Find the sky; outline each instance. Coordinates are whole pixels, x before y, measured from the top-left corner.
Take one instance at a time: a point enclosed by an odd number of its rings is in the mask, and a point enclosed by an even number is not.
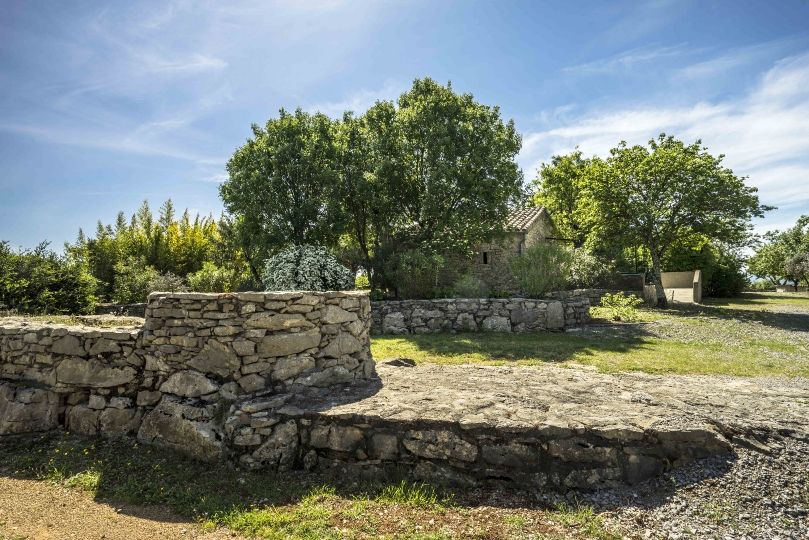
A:
[[[223,208],[217,192],[229,157],[250,135],[250,126],[276,116],[279,108],[320,111],[338,118],[345,109],[361,112],[377,100],[397,98],[417,78],[429,76],[486,104],[499,106],[505,119],[513,119],[524,140],[518,160],[528,182],[552,155],[579,148],[587,155],[604,155],[622,140],[640,145],[663,131],[689,143],[699,138],[712,154],[725,154],[725,163],[759,190],[761,202],[779,207],[754,223],[757,231],[788,227],[809,210],[809,0],[749,1],[449,1],[183,1],[65,1],[7,1],[0,12],[0,240],[28,248],[48,239],[56,249],[75,238],[80,227],[92,234],[99,219],[110,224],[121,209],[130,215],[146,198],[156,210],[168,197],[181,209],[218,216]]]

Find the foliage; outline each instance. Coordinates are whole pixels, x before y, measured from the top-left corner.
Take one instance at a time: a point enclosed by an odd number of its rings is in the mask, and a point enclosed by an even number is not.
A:
[[[256,244],[260,259],[264,259],[286,246],[313,244],[333,247],[342,229],[340,202],[336,194],[337,182],[335,134],[336,128],[333,122],[323,114],[310,114],[298,109],[291,114],[281,108],[278,118],[268,120],[263,128],[255,123],[252,127],[253,135],[242,147],[238,148],[227,164],[228,180],[220,186],[220,193],[228,212],[240,219],[241,224]]]
[[[703,235],[693,235],[676,240],[664,255],[662,266],[668,271],[691,271],[699,268],[702,272],[703,296],[722,297],[731,297],[738,296],[748,285],[748,280],[743,269],[743,259],[737,251],[726,246],[712,242],[710,238]]]
[[[490,296],[491,291],[487,284],[473,274],[467,273],[460,277],[453,286],[453,297],[460,298],[485,298]]]
[[[590,239],[594,223],[592,198],[589,193],[593,181],[590,177],[600,160],[596,158],[583,159],[581,150],[577,149],[568,155],[552,156],[550,164],[542,164],[533,185],[535,191],[533,199],[536,206],[544,206],[549,212],[558,231],[563,237],[573,240],[575,248],[581,248]]]
[[[239,290],[255,289],[251,275],[244,268],[240,273],[235,267],[219,266],[209,261],[205,261],[201,269],[196,272],[189,274],[186,279],[189,289],[193,291],[204,292],[231,292]]]
[[[604,286],[608,283],[614,271],[612,265],[604,261],[583,248],[573,249],[570,270],[570,274],[567,286],[570,288],[590,288]]]
[[[649,250],[653,280],[657,290],[658,305],[667,305],[660,276],[662,258],[672,244],[681,239],[696,234],[702,234],[716,242],[739,244],[746,240],[751,217],[761,216],[769,207],[760,205],[755,188],[747,186],[743,179],[722,165],[723,156],[715,157],[708,153],[700,141],[687,145],[662,133],[657,140],[649,140],[649,148],[642,146],[628,146],[624,143],[611,150],[611,155],[601,168],[600,174],[594,174],[593,195],[597,210],[594,215],[597,229],[602,236],[618,236],[628,245],[643,245]]]
[[[161,274],[171,273],[182,278],[203,268],[204,262],[211,262],[240,274],[248,270],[243,251],[235,245],[231,223],[223,219],[218,223],[210,217],[191,216],[187,210],[177,219],[172,201],[168,200],[161,207],[157,216],[153,214],[146,200],[129,220],[120,211],[114,225],[105,225],[99,222],[94,237],[87,237],[81,230],[76,242],[65,247],[71,258],[82,262],[99,282],[99,294],[106,300],[125,297],[131,298],[140,297],[132,288],[142,291],[147,287],[134,284],[145,279],[128,274],[123,268],[132,265],[132,260],[138,260],[143,268],[148,267]],[[125,276],[129,281],[123,284],[116,284],[116,275]],[[231,235],[225,239],[219,232],[225,228]]]
[[[183,278],[169,272],[162,274],[158,274],[149,281],[147,285],[148,290],[150,293],[155,291],[166,292],[187,292],[188,290]]]
[[[397,253],[390,258],[386,270],[386,274],[391,277],[397,298],[409,299],[416,298],[433,298],[440,294],[442,271],[446,265],[446,259],[442,256],[437,254],[415,249],[413,249]]]
[[[786,271],[788,275],[792,276],[796,283],[802,281],[807,285],[809,285],[809,252],[803,252],[795,255],[788,260],[786,264]]]
[[[158,278],[160,274],[154,267],[147,265],[143,259],[132,257],[116,263],[114,269],[114,278],[115,288],[113,292],[112,298],[114,302],[123,304],[144,302],[151,291],[150,285]]]
[[[379,102],[357,118],[351,112],[334,121],[320,114],[310,115],[299,110],[292,115],[282,110],[278,118],[270,119],[264,128],[253,126],[253,137],[235,153],[228,164],[229,179],[221,187],[220,194],[233,220],[248,260],[261,260],[290,245],[315,244],[334,250],[350,247],[350,266],[363,268],[374,289],[397,290],[396,279],[387,273],[401,265],[394,260],[401,251],[414,250],[448,255],[469,252],[477,243],[498,233],[510,206],[522,198],[522,176],[515,160],[522,143],[512,122],[503,122],[498,108],[480,104],[469,94],[461,94],[428,78],[414,81],[412,88],[400,96],[397,103]]]
[[[358,275],[355,280],[355,288],[359,290],[366,290],[371,288],[369,280],[367,274],[362,274]]]
[[[606,310],[612,320],[619,321],[631,321],[636,320],[638,316],[637,307],[643,303],[643,300],[634,295],[626,295],[622,292],[607,293],[602,296],[600,306]]]
[[[570,269],[573,257],[570,250],[551,242],[543,242],[526,249],[522,256],[511,258],[510,263],[510,268],[521,287],[523,294],[529,297],[540,297],[547,292],[563,288],[570,278]]]
[[[350,290],[354,288],[355,278],[349,269],[342,265],[324,247],[303,245],[290,247],[273,256],[267,260],[262,278],[267,290],[307,290],[318,291],[341,290]]]
[[[82,262],[65,256],[61,256],[49,249],[45,241],[32,250],[12,250],[6,242],[0,242],[0,309],[8,309],[25,313],[91,313],[97,300],[95,295],[96,281]]]
[[[804,215],[799,218],[794,226],[784,231],[769,231],[764,235],[763,242],[748,262],[748,267],[751,273],[768,281],[774,286],[787,282],[797,285],[801,278],[795,271],[800,272],[800,265],[790,265],[790,261],[802,253],[809,253],[809,215]]]

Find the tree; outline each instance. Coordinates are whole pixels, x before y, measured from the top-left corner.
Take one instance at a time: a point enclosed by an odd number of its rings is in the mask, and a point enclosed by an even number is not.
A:
[[[791,275],[795,282],[797,291],[797,285],[801,280],[809,287],[809,252],[803,252],[795,255],[788,260],[786,264],[787,273]]]
[[[790,265],[789,263],[793,258],[802,253],[809,253],[809,215],[802,215],[796,222],[794,226],[784,231],[773,230],[765,233],[763,242],[758,248],[755,254],[749,259],[748,266],[750,272],[769,281],[773,285],[779,285],[785,282],[792,282],[797,289],[798,283],[801,278],[794,272],[800,269],[800,265]]]
[[[533,183],[535,190],[533,201],[537,206],[544,206],[553,218],[554,224],[561,235],[572,240],[576,248],[583,247],[590,237],[594,225],[592,197],[589,192],[591,185],[591,175],[601,162],[598,158],[582,158],[582,152],[577,149],[570,154],[553,156],[550,164],[542,164],[537,176]]]
[[[220,186],[220,194],[228,212],[240,219],[240,225],[250,236],[259,252],[259,259],[263,260],[286,246],[311,244],[333,246],[343,229],[339,200],[337,196],[337,178],[335,170],[335,126],[329,118],[321,114],[309,115],[298,108],[292,115],[281,108],[278,118],[268,120],[263,128],[257,125],[252,126],[253,137],[237,150],[227,164],[229,179]]]
[[[717,242],[740,245],[749,235],[749,221],[754,217],[759,217],[770,208],[759,203],[756,188],[747,186],[744,180],[722,165],[723,156],[714,157],[701,145],[701,141],[688,145],[662,133],[657,139],[649,141],[649,148],[637,145],[631,147],[623,142],[613,149],[594,185],[594,198],[597,206],[596,226],[602,236],[619,235],[630,245],[640,245],[648,249],[651,259],[651,271],[656,290],[657,304],[663,307],[667,305],[661,278],[661,263],[663,256],[675,241],[694,234],[702,234]]]

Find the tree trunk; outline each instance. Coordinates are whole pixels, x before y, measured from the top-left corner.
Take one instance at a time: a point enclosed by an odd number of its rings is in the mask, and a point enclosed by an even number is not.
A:
[[[662,282],[662,274],[660,266],[660,259],[659,255],[652,251],[652,278],[655,286],[656,300],[656,307],[663,308],[667,308],[668,306],[666,295]]]

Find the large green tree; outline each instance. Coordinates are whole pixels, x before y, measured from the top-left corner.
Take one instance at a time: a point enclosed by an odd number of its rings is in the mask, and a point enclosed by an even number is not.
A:
[[[783,231],[776,230],[767,232],[755,253],[748,261],[748,269],[755,275],[765,279],[773,285],[779,285],[785,282],[792,282],[796,288],[801,277],[800,276],[801,265],[790,264],[791,260],[802,254],[809,254],[809,215],[802,215],[796,222],[794,226]]]
[[[583,247],[591,237],[591,232],[594,226],[593,201],[590,191],[592,184],[590,176],[602,162],[597,158],[583,158],[581,151],[577,149],[570,154],[553,156],[549,164],[542,164],[533,185],[535,191],[533,199],[534,204],[547,208],[560,234],[564,237],[573,241],[575,248]]]
[[[621,236],[628,245],[644,246],[650,254],[652,278],[655,286],[658,306],[666,306],[666,300],[661,278],[661,263],[664,255],[674,243],[695,234],[701,234],[715,241],[731,245],[743,243],[748,238],[751,218],[761,216],[770,208],[760,204],[755,188],[746,185],[744,179],[722,164],[723,156],[713,157],[699,141],[689,145],[662,133],[656,140],[651,140],[647,146],[621,144],[612,150],[594,184],[594,200],[597,206],[596,226],[602,236]]]
[[[249,235],[262,260],[286,246],[311,244],[334,245],[342,230],[341,206],[337,195],[338,191],[336,164],[335,123],[323,114],[309,114],[299,109],[291,114],[282,109],[278,117],[267,121],[264,127],[252,125],[253,135],[242,147],[238,148],[227,164],[228,180],[219,187],[227,211],[238,219],[244,233]]]

